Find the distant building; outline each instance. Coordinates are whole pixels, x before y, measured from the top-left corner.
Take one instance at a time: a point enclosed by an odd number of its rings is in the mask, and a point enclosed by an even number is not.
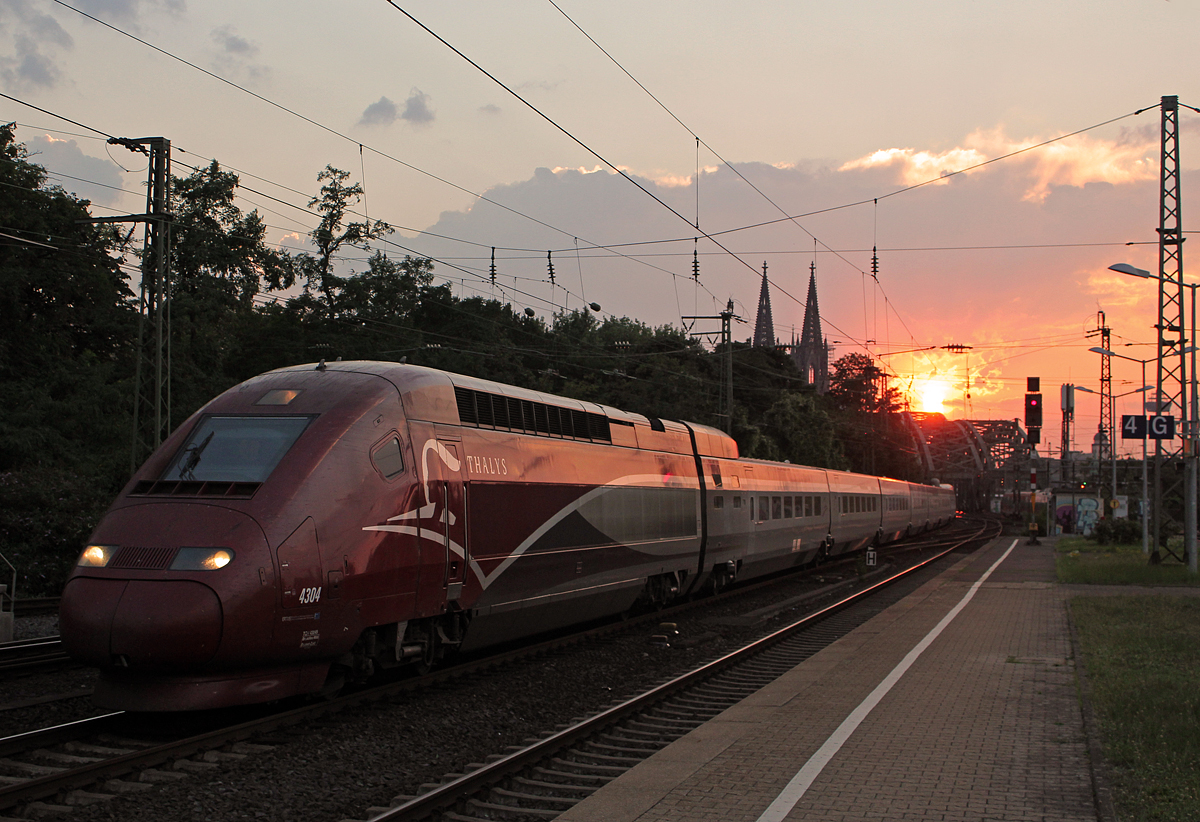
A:
[[[791,348],[794,362],[808,384],[815,387],[817,394],[827,393],[829,388],[829,369],[830,347],[822,332],[815,279],[815,262],[810,265],[810,280],[803,324],[800,339],[797,344],[794,333]]]

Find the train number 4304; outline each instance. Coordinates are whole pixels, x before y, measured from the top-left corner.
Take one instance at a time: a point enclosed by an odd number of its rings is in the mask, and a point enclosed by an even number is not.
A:
[[[320,600],[322,589],[321,587],[311,587],[300,590],[299,599],[300,604],[313,604]]]

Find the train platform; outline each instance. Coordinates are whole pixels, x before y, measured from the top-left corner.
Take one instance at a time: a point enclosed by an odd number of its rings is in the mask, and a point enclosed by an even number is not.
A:
[[[1031,547],[1024,538],[1004,537],[957,561],[949,570],[765,688],[659,752],[557,818],[562,822],[657,820],[776,822],[783,820],[1020,820],[1092,822],[1108,816],[1093,787],[1092,766],[1079,698],[1066,603],[1075,592],[1055,582],[1053,540]]]

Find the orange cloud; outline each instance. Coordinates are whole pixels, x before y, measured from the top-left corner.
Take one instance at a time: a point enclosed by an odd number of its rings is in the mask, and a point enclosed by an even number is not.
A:
[[[913,185],[953,173],[985,161],[987,157],[974,149],[958,148],[939,154],[911,149],[892,149],[877,150],[866,157],[843,164],[838,170],[843,171],[884,167],[899,167],[901,180],[906,185]]]
[[[1013,158],[1027,169],[1031,180],[1023,199],[1042,201],[1054,185],[1080,186],[1094,182],[1122,184],[1156,179],[1158,172],[1157,143],[1149,136],[1140,132],[1125,132],[1116,139],[1096,138],[1086,134],[1069,137]],[[986,161],[1025,150],[1045,142],[1044,138],[1011,139],[998,127],[989,131],[977,130],[966,137],[962,146],[939,153],[908,148],[885,149],[846,163],[839,171],[887,167],[896,168],[904,185],[915,185],[976,166]]]

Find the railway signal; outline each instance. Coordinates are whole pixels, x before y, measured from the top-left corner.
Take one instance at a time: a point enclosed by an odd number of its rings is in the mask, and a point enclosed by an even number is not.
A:
[[[1027,428],[1040,428],[1042,425],[1042,395],[1039,393],[1027,393],[1025,396],[1025,423]]]

